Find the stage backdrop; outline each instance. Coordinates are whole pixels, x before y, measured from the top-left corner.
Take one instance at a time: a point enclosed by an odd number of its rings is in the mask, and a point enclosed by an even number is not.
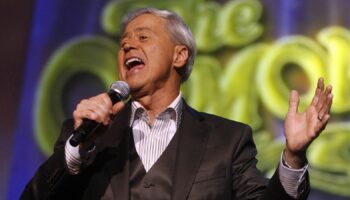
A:
[[[258,149],[259,168],[269,176],[276,166],[283,147],[283,119],[287,110],[290,89],[297,89],[301,94],[300,111],[305,108],[313,95],[318,77],[323,76],[326,82],[333,85],[335,94],[332,110],[332,117],[325,132],[310,146],[308,153],[312,190],[310,199],[336,199],[341,200],[350,199],[350,125],[349,121],[350,99],[350,22],[349,14],[350,0],[234,0],[228,1],[182,0],[177,1],[163,0],[122,0],[116,1],[98,0],[37,0],[33,9],[32,24],[23,75],[20,98],[16,123],[11,132],[5,134],[9,139],[0,141],[0,146],[9,146],[7,141],[12,141],[10,152],[12,156],[2,161],[9,171],[2,171],[0,177],[7,177],[0,187],[7,188],[7,194],[2,194],[1,199],[18,199],[19,195],[38,167],[51,153],[63,120],[71,116],[76,105],[81,99],[103,92],[117,79],[116,56],[120,34],[119,25],[121,18],[126,12],[138,8],[148,6],[173,10],[182,16],[193,31],[198,49],[198,53],[192,75],[182,87],[183,94],[189,104],[200,110],[250,124],[254,130],[254,136]]]

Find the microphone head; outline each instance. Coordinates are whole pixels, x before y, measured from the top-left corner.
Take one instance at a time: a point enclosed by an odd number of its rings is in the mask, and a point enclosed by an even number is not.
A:
[[[112,84],[110,89],[115,91],[116,93],[120,94],[123,100],[127,99],[129,95],[130,91],[129,87],[127,83],[123,81],[117,81]]]

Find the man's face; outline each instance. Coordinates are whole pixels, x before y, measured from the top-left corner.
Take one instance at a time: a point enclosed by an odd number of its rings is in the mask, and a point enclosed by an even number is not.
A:
[[[174,51],[175,45],[170,38],[168,31],[166,29],[166,20],[160,17],[150,14],[143,14],[132,20],[126,27],[121,39],[120,48],[118,54],[118,63],[119,79],[127,82],[128,83],[132,93],[138,92],[147,93],[155,91],[163,87],[168,84],[173,84],[174,77],[176,73],[173,67]]]

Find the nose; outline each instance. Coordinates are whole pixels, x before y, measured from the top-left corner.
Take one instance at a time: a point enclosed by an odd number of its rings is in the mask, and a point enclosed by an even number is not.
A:
[[[129,40],[130,41],[126,41],[123,45],[122,48],[124,51],[125,52],[129,52],[131,50],[136,48],[136,44],[133,42]]]

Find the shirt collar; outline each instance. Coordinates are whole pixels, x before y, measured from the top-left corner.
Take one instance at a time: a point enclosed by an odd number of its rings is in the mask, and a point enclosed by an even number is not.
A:
[[[162,111],[157,117],[157,118],[168,113],[174,113],[174,119],[178,127],[181,120],[182,110],[183,102],[182,97],[182,93],[180,92],[178,96],[171,102],[169,106]],[[131,112],[130,125],[131,127],[133,123],[136,118],[143,116],[147,116],[147,113],[145,108],[140,103],[136,101],[132,101]]]

